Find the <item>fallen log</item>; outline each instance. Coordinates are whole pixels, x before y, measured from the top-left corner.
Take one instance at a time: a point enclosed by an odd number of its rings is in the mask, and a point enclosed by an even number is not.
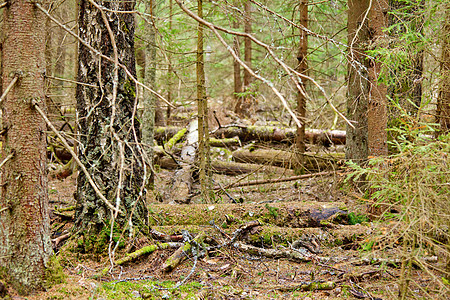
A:
[[[254,172],[258,172],[268,174],[283,174],[287,176],[294,175],[294,170],[288,169],[272,166],[251,164],[223,161],[215,160],[211,162],[211,166],[212,172],[219,174],[230,175],[234,175],[245,174]],[[166,156],[156,156],[155,159],[155,164],[165,169],[174,170],[178,168],[178,164],[170,157]]]
[[[192,172],[194,168],[194,164],[196,157],[198,138],[198,122],[195,118],[189,125],[188,131],[185,144],[182,149],[181,154],[181,160],[180,162],[181,168],[176,170],[171,183],[163,198],[168,202],[186,203],[190,201],[189,195],[191,194],[192,185],[193,183]]]
[[[162,271],[166,273],[170,272],[178,266],[187,256],[187,255],[191,253],[192,245],[192,243],[188,242],[185,243],[180,247],[162,264],[161,269]],[[196,237],[195,237],[193,242],[196,244],[202,244],[205,237],[205,235],[204,234],[200,234]]]
[[[291,144],[295,143],[296,133],[296,128],[281,128],[269,126],[225,126],[211,132],[211,136],[217,138],[232,138],[238,136],[241,142],[246,142],[254,140],[259,141],[267,141],[285,143]],[[346,140],[346,132],[342,130],[331,130],[331,131],[315,129],[310,129],[305,131],[305,137],[306,143],[313,144],[320,144],[326,146],[333,144],[338,145],[344,145]],[[155,139],[160,143],[169,139],[182,128],[175,127],[158,127],[155,132]]]
[[[122,265],[131,261],[135,260],[144,255],[149,254],[157,250],[164,249],[174,248],[178,248],[183,245],[183,243],[173,242],[169,242],[165,243],[157,243],[153,245],[147,246],[144,247],[132,253],[131,253],[124,257],[115,261],[114,266]],[[104,276],[111,270],[110,266],[108,266],[103,269],[100,273],[93,277],[98,278]]]
[[[233,224],[240,224],[251,221],[258,220],[263,224],[270,224],[281,227],[285,226],[294,228],[315,227],[320,227],[329,226],[330,223],[346,223],[348,218],[344,203],[314,202],[280,202],[278,203],[266,203],[226,204],[216,204],[212,205],[204,204],[194,204],[177,206],[160,204],[150,204],[149,211],[149,226],[176,225],[207,225],[210,221],[214,220],[219,226],[223,224],[230,226]]]
[[[374,232],[370,227],[358,224],[359,225],[343,225],[331,230],[319,227],[299,228],[283,227],[268,225],[257,226],[244,233],[239,239],[246,243],[253,245],[261,245],[262,242],[266,246],[274,244],[291,244],[306,236],[311,237],[315,237],[322,246],[332,247],[337,246],[343,246],[355,243],[370,235]],[[153,229],[171,236],[180,236],[180,232],[184,230],[188,231],[193,235],[197,235],[203,233],[208,237],[215,237],[220,238],[224,235],[209,225],[170,225],[168,226],[152,226]],[[238,225],[229,225],[226,223],[217,225],[226,227],[226,234],[230,235]]]
[[[291,152],[279,150],[255,149],[254,151],[243,149],[241,150],[237,150],[232,153],[232,157],[234,161],[244,163],[268,164],[275,166],[293,169],[303,168],[311,171],[333,169],[337,169],[339,160],[346,158],[343,153],[326,153],[322,154],[318,153],[305,153],[303,156],[303,165],[298,158],[298,154]]]

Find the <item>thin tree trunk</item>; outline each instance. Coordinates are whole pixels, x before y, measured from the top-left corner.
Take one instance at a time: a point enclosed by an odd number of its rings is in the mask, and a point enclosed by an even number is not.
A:
[[[3,87],[8,86],[16,75],[20,77],[3,102],[3,125],[7,132],[3,135],[2,158],[5,163],[2,168],[1,178],[0,203],[0,273],[19,293],[24,294],[43,289],[46,266],[52,253],[50,237],[50,230],[47,183],[46,130],[45,122],[33,107],[32,99],[45,111],[44,83],[45,65],[45,15],[36,8],[33,2],[20,0],[9,2],[4,8],[3,33],[6,38],[3,45],[2,61],[3,65]]]
[[[244,69],[243,84],[242,88],[245,93],[245,96],[238,98],[234,111],[238,114],[242,115],[249,116],[253,105],[253,100],[250,94],[252,79],[251,73]],[[244,32],[250,35],[252,31],[251,20],[251,2],[248,0],[246,0],[244,4]],[[252,40],[248,37],[244,37],[244,60],[247,65],[251,68],[252,56]]]
[[[301,154],[305,152],[305,132],[306,110],[306,98],[303,92],[297,91],[297,113],[298,117],[301,121],[303,126],[297,128],[297,134],[296,141],[297,151]],[[298,63],[296,71],[302,74],[306,74],[307,68],[307,53],[308,47],[307,34],[305,30],[301,30],[300,37],[297,59]],[[300,23],[304,28],[308,28],[308,0],[300,0],[299,10],[300,12]],[[300,86],[305,91],[305,82],[303,81]]]
[[[239,63],[236,59],[233,59],[234,81],[234,97],[237,102],[241,98],[242,88],[241,67]],[[233,40],[233,47],[235,52],[238,57],[240,57],[240,44],[239,37],[234,35]],[[237,20],[233,20],[233,26],[234,30],[239,28],[239,24]],[[236,5],[236,1],[235,0],[234,5]]]
[[[437,108],[437,121],[440,125],[439,129],[438,134],[446,134],[450,132],[450,4],[446,3],[444,7],[445,11],[445,21],[442,28],[442,48],[440,72],[441,72],[440,87]]]
[[[79,44],[78,81],[99,86],[95,88],[78,85],[76,93],[79,130],[79,157],[107,199],[111,199],[122,212],[116,215],[111,212],[104,202],[100,199],[84,174],[80,172],[77,182],[77,205],[75,227],[81,233],[80,251],[98,250],[102,252],[106,242],[97,236],[112,222],[121,230],[126,230],[125,236],[132,236],[136,229],[146,224],[146,214],[144,182],[144,166],[140,144],[140,132],[139,123],[135,115],[136,95],[135,84],[120,67],[116,68],[114,63],[99,57],[82,44]],[[116,13],[119,11],[132,11],[135,5],[135,1],[99,1],[98,4],[110,10],[99,11],[89,0],[80,0],[78,24],[81,38],[96,49],[123,64],[134,77],[136,73],[135,66],[134,39],[135,23],[133,14]],[[110,35],[109,28],[112,33],[113,39]]]
[[[365,0],[348,0],[348,33],[349,55],[348,78],[347,105],[347,118],[352,121],[354,127],[347,125],[346,154],[346,159],[350,159],[358,163],[364,162],[368,156],[368,138],[367,115],[369,93],[368,72],[369,62],[364,55],[365,47],[369,39],[369,34],[368,21],[365,15],[369,7],[369,1]]]
[[[169,52],[167,53],[168,65],[168,70],[167,74],[168,78],[167,83],[167,99],[169,103],[172,103],[172,97],[173,79],[174,75],[171,57],[171,53]],[[173,0],[169,0],[169,32],[172,32],[173,24]],[[168,122],[169,122],[171,114],[171,108],[169,104],[167,107],[166,114],[166,118]]]
[[[199,137],[198,152],[198,158],[200,187],[202,195],[204,201],[209,202],[211,197],[210,193],[211,189],[210,164],[209,138],[208,119],[207,120],[208,113],[205,80],[204,59],[203,24],[198,24],[197,55],[196,67],[197,79],[198,118],[198,133]],[[198,17],[203,18],[203,0],[198,0]]]
[[[143,110],[141,127],[142,131],[142,141],[144,145],[144,151],[146,151],[151,174],[149,177],[149,181],[147,184],[147,188],[153,189],[154,182],[153,165],[154,130],[155,122],[156,96],[152,93],[144,89],[143,96]],[[155,90],[156,70],[156,48],[155,39],[156,37],[154,25],[154,17],[153,12],[154,8],[154,4],[153,0],[146,3],[146,13],[150,15],[151,23],[145,22],[144,26],[145,38],[147,42],[144,49],[145,61],[144,81],[145,85]]]

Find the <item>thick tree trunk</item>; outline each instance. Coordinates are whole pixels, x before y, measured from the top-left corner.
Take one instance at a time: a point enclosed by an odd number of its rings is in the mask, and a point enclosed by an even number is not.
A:
[[[136,91],[134,82],[128,77],[123,69],[91,52],[88,48],[79,44],[78,81],[99,86],[95,88],[78,85],[76,93],[79,129],[79,157],[95,181],[102,193],[122,211],[115,219],[115,223],[119,228],[126,229],[131,233],[146,222],[146,213],[144,185],[143,163],[141,149],[137,146],[140,142],[139,122],[133,113],[135,109]],[[109,9],[102,12],[87,0],[79,0],[79,29],[81,38],[105,55],[117,60],[127,68],[131,74],[135,75],[134,36],[134,14],[117,13],[117,11],[130,11],[134,9],[135,1],[100,1],[99,5]],[[113,219],[113,215],[105,204],[96,194],[83,172],[79,173],[77,185],[77,206],[75,227],[82,235],[84,243],[81,250],[88,250],[92,247],[101,247],[97,236]],[[110,36],[107,25],[113,33],[114,39]],[[104,19],[109,21],[105,24]]]
[[[369,32],[368,21],[366,13],[369,8],[369,1],[363,0],[348,0],[348,34],[349,54],[348,77],[347,106],[347,118],[352,121],[354,127],[347,125],[346,154],[346,159],[350,159],[358,163],[364,162],[368,156],[368,130],[367,117],[369,94],[369,86],[368,77],[369,61],[364,54],[366,46],[369,40]]]
[[[24,294],[43,289],[46,265],[52,252],[50,239],[46,155],[46,126],[44,121],[31,104],[34,99],[45,112],[44,84],[45,64],[45,15],[34,6],[33,1],[10,1],[4,9],[3,32],[4,40],[2,56],[3,70],[2,84],[5,88],[18,75],[18,81],[3,101],[3,124],[7,134],[3,134],[2,160],[6,160],[1,173],[0,218],[0,276],[8,280],[15,289]]]
[[[372,60],[370,63],[368,71],[370,86],[368,109],[368,151],[370,156],[388,155],[387,140],[387,89],[386,85],[378,82],[378,78],[381,72],[382,65],[381,62]],[[385,35],[383,31],[387,24],[387,18],[388,4],[387,0],[377,0],[372,3],[369,15],[369,25],[370,39],[369,44],[383,47],[382,43]]]
[[[450,132],[450,4],[446,3],[444,7],[445,9],[445,21],[442,28],[442,43],[441,66],[441,78],[437,109],[437,121],[440,125],[439,134],[446,134]]]
[[[306,110],[306,98],[304,93],[298,90],[297,95],[297,116],[301,121],[303,126],[297,128],[297,134],[296,141],[297,151],[301,154],[305,152],[305,132]],[[308,47],[307,34],[305,30],[301,30],[300,35],[300,40],[298,50],[297,58],[298,64],[296,68],[296,71],[302,74],[306,74],[307,70],[307,53]],[[300,0],[299,10],[300,12],[300,23],[304,28],[308,28],[308,0]],[[300,88],[305,89],[305,84],[304,80],[300,83]],[[301,156],[298,157],[301,159]]]

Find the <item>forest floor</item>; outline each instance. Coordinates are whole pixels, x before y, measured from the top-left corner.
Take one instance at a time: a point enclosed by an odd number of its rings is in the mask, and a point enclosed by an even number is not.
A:
[[[370,222],[366,219],[352,224],[324,223],[314,228],[291,228],[288,223],[278,227],[278,233],[269,237],[269,241],[253,242],[255,246],[280,250],[289,248],[294,239],[302,239],[311,246],[298,250],[312,259],[305,263],[282,257],[272,258],[248,253],[231,245],[210,252],[209,256],[200,258],[195,265],[191,256],[170,273],[161,272],[161,266],[176,249],[158,250],[129,263],[115,268],[101,279],[94,279],[95,275],[110,264],[108,255],[84,255],[70,251],[76,241],[72,239],[59,246],[57,254],[65,275],[64,282],[56,284],[47,290],[25,298],[12,294],[12,299],[201,299],[392,299],[398,296],[399,264],[393,260],[401,256],[395,244],[376,254],[376,234],[392,226],[386,222]],[[321,205],[344,203],[346,210],[356,216],[364,215],[367,205],[355,196],[346,195],[342,187],[343,176],[330,176],[297,181],[231,189],[228,194],[236,199],[243,199],[245,204],[232,204],[250,212],[263,204],[268,208],[276,203],[283,203],[289,206],[312,202]],[[52,213],[58,209],[75,205],[73,194],[75,190],[75,175],[62,180],[50,180],[49,189]],[[423,296],[422,290],[432,291],[430,275],[418,269],[413,269],[411,277],[417,286],[412,288],[414,298],[431,299]],[[72,219],[52,214],[53,237],[71,229]],[[221,239],[224,235],[209,225],[210,220],[204,219],[200,225],[211,238]],[[156,187],[164,186],[172,175],[172,171],[160,170]],[[191,230],[194,226],[171,225],[156,228],[166,228],[166,233],[173,234],[184,228]],[[215,180],[225,185],[229,182],[235,181],[237,177],[215,175]],[[156,243],[150,238],[142,238],[134,243],[136,248]],[[160,207],[164,205],[176,212],[180,204],[154,204]],[[231,226],[222,230],[230,236],[239,226]],[[170,289],[190,274],[188,279],[180,288]],[[384,256],[389,258],[378,265],[375,260]],[[446,295],[434,295],[436,299],[448,299]],[[251,180],[261,176],[254,174],[244,180]],[[116,254],[116,259],[125,255],[119,250]],[[230,203],[228,197],[224,195],[221,201]]]

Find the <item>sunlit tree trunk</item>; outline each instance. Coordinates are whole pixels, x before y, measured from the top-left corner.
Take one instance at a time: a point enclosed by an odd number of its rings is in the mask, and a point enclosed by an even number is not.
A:
[[[45,64],[45,15],[40,12],[31,1],[18,0],[10,2],[4,7],[3,22],[3,32],[4,40],[2,56],[3,70],[2,84],[5,89],[17,75],[18,80],[2,103],[3,113],[3,126],[5,131],[2,135],[2,160],[7,159],[1,170],[0,207],[0,276],[9,281],[14,288],[23,294],[43,289],[46,265],[52,253],[50,238],[46,152],[46,123],[33,107],[33,100],[45,111],[44,86]]]
[[[382,66],[381,62],[374,60],[370,61],[368,76],[370,86],[368,108],[368,150],[370,156],[374,156],[387,155],[388,151],[387,144],[387,89],[386,85],[378,82],[378,78],[380,74]],[[383,31],[387,24],[387,20],[388,4],[387,0],[374,0],[370,9],[369,18],[369,28],[370,38],[369,43],[372,45],[379,45],[383,47],[384,32]]]
[[[77,84],[76,94],[79,129],[79,157],[105,197],[123,212],[115,216],[92,188],[83,172],[79,173],[77,184],[75,226],[81,235],[80,250],[88,251],[96,248],[101,251],[104,236],[100,235],[113,220],[120,230],[126,230],[126,236],[130,236],[139,228],[146,224],[146,214],[144,182],[144,167],[140,145],[140,133],[139,122],[134,114],[136,110],[136,92],[135,83],[128,77],[123,68],[116,68],[114,63],[98,56],[80,43],[78,65],[78,81],[96,86],[95,88]],[[117,54],[117,60],[126,67],[134,77],[136,72],[135,67],[134,39],[135,23],[133,14],[117,12],[121,11],[130,11],[134,9],[135,1],[99,1],[98,4],[108,9],[102,12],[87,0],[80,0],[78,24],[80,37],[105,55],[114,59]],[[109,28],[112,33],[113,39],[110,35]]]
[[[439,134],[446,134],[450,132],[450,4],[446,3],[444,7],[445,11],[445,20],[442,27],[442,49],[440,69],[440,89],[438,98],[437,111],[437,121],[440,125]]]
[[[369,66],[369,62],[364,55],[365,47],[369,40],[369,33],[368,20],[365,15],[369,6],[369,1],[365,0],[348,0],[348,38],[349,52],[347,106],[347,118],[352,121],[353,127],[347,124],[346,152],[346,158],[361,163],[367,159],[368,155],[368,138],[367,115],[369,92],[368,70]]]
[[[297,94],[297,113],[298,117],[301,121],[303,126],[298,128],[297,129],[296,145],[299,153],[305,153],[305,132],[306,110],[306,98],[304,94],[299,91]],[[308,37],[306,31],[301,30],[300,35],[300,40],[298,48],[297,61],[298,64],[296,68],[296,71],[302,74],[306,74],[307,68],[307,63]],[[300,23],[304,28],[308,28],[308,0],[300,0],[299,10],[300,12]],[[303,79],[301,83],[301,88],[305,91],[305,82]]]
[[[198,127],[199,139],[198,154],[199,176],[201,192],[203,199],[203,201],[210,202],[211,181],[210,174],[210,162],[209,145],[208,112],[205,81],[204,58],[204,46],[203,25],[199,23],[198,26],[197,49],[196,74],[197,74],[197,89],[198,111]],[[203,0],[198,0],[198,17],[203,18]]]

